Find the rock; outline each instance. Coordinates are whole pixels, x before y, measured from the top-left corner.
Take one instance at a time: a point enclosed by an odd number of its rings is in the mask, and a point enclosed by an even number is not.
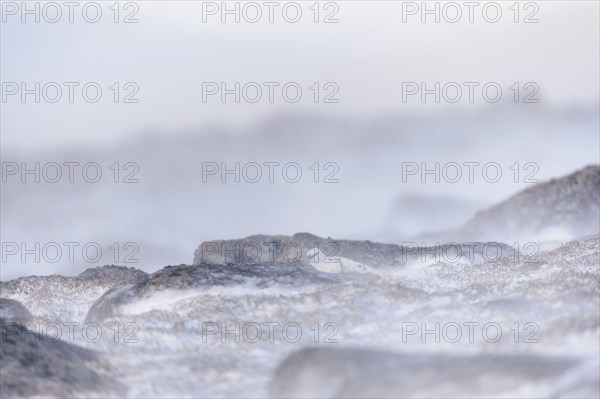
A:
[[[111,378],[104,376],[105,372],[103,363],[94,352],[62,341],[53,341],[49,338],[28,330],[20,324],[10,322],[4,319],[0,319],[0,323],[2,327],[2,343],[0,350],[2,361],[0,365],[0,397],[31,397],[36,396],[65,398],[70,397],[117,395],[125,394],[125,389]]]
[[[25,306],[23,306],[20,302],[13,300],[5,298],[0,298],[0,318],[5,320],[24,324],[31,320],[32,316]]]
[[[364,398],[383,397],[387,398],[440,397],[498,397],[519,392],[528,397],[534,391],[536,397],[554,397],[555,392],[548,384],[564,377],[579,364],[571,358],[546,357],[529,355],[475,355],[471,356],[382,352],[362,349],[340,349],[308,348],[291,354],[279,366],[273,376],[270,386],[270,392],[273,397],[301,398]],[[584,390],[588,394],[597,394],[599,388],[589,383]]]
[[[135,283],[128,282],[117,285],[109,290],[92,305],[85,321],[100,321],[116,314],[119,307],[133,301],[142,301],[160,292],[171,291],[205,290],[215,287],[230,287],[251,285],[259,288],[267,288],[274,285],[295,286],[306,284],[325,284],[339,281],[339,277],[319,273],[315,270],[297,263],[287,263],[283,264],[253,265],[244,264],[208,265],[192,265],[168,266]]]
[[[488,260],[512,257],[516,255],[516,249],[502,243],[494,242],[447,243],[427,246],[422,242],[406,243],[404,246],[366,241],[325,239],[308,233],[298,233],[292,236],[275,235],[277,236],[258,235],[240,239],[204,242],[196,249],[193,264],[198,265],[208,264],[221,265],[231,263],[251,265],[258,263],[284,264],[293,261],[309,267],[311,258],[307,254],[316,247],[328,257],[343,257],[355,262],[368,265],[375,268],[395,267],[414,262],[433,263],[450,259],[454,262],[461,261],[479,262]],[[297,255],[299,249],[303,253]]]
[[[462,240],[497,240],[510,243],[520,240],[529,240],[536,241],[572,239],[600,233],[600,166],[592,165],[567,176],[537,184],[484,211],[479,212],[463,227],[446,236],[458,237]]]
[[[92,280],[105,284],[109,282],[112,283],[120,283],[124,281],[133,281],[140,280],[147,276],[147,273],[132,267],[127,267],[111,265],[102,266],[94,268],[90,268],[79,274],[76,278],[83,280]]]
[[[137,269],[115,266],[104,266],[89,269],[74,277],[56,276],[34,276],[24,277],[5,282],[0,282],[0,297],[15,300],[23,304],[31,313],[33,317],[42,321],[78,322],[83,320],[93,302],[115,285],[130,282],[135,282],[144,278],[147,274]]]

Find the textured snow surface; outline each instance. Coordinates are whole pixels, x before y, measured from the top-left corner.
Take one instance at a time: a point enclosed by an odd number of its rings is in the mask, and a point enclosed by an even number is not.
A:
[[[78,347],[92,351],[98,360],[85,365],[111,383],[99,384],[68,382],[69,389],[48,391],[50,395],[94,396],[121,395],[132,397],[252,397],[275,396],[376,397],[466,397],[595,397],[599,396],[600,272],[600,239],[597,235],[566,243],[555,249],[537,254],[534,262],[517,262],[508,257],[486,262],[425,263],[417,260],[395,264],[367,263],[380,273],[321,273],[304,261],[293,263],[172,265],[152,274],[112,266],[89,270],[76,277],[28,277],[1,283],[2,316],[8,320],[21,309],[31,313],[21,318],[29,329],[36,330],[36,323],[61,322],[98,323],[104,333],[97,343],[87,342],[77,329],[69,350]],[[343,255],[356,262],[393,258],[398,247],[366,242],[342,242]],[[431,330],[440,322],[440,334],[407,334],[407,326],[424,327]],[[29,395],[39,394],[44,378],[38,376],[29,380]],[[3,385],[15,382],[14,366],[11,374],[2,373]],[[363,254],[363,259],[352,259],[352,249]],[[456,341],[456,325],[461,327],[462,337]],[[118,323],[119,336],[115,344],[114,324]],[[20,302],[27,309],[22,309],[6,299]],[[474,327],[472,340],[465,322]],[[482,326],[492,324],[484,338]]]

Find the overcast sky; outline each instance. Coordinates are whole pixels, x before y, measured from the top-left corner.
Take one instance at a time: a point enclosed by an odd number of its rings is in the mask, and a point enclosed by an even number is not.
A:
[[[110,2],[102,2],[103,18],[96,24],[86,23],[77,10],[73,24],[66,22],[66,15],[57,23],[21,23],[18,15],[2,14],[6,20],[1,27],[1,82],[59,82],[98,82],[104,90],[102,99],[93,105],[83,101],[78,91],[73,105],[62,99],[57,104],[28,102],[23,105],[15,95],[2,104],[2,144],[5,150],[35,146],[75,144],[117,139],[148,130],[170,131],[203,125],[215,121],[240,125],[280,111],[314,111],[329,114],[375,115],[379,113],[410,110],[421,107],[418,102],[401,103],[401,84],[405,81],[500,82],[506,89],[514,82],[537,82],[540,88],[539,98],[551,105],[588,104],[598,99],[599,42],[598,1],[541,1],[534,17],[540,20],[535,24],[514,23],[510,2],[501,2],[503,13],[500,22],[494,24],[484,21],[480,8],[474,11],[475,23],[469,23],[466,13],[457,23],[420,23],[420,14],[408,17],[408,23],[402,23],[402,2],[346,1],[337,3],[339,10],[335,14],[339,24],[313,23],[310,2],[302,2],[303,18],[295,24],[285,22],[280,11],[274,10],[275,23],[267,23],[265,14],[259,23],[221,23],[218,14],[203,24],[202,2],[137,2],[139,9],[134,16],[140,21],[134,24],[113,23]],[[202,81],[223,82],[299,82],[305,90],[303,100],[296,104],[260,102],[256,104],[221,104],[218,100],[202,103]],[[313,82],[335,82],[339,85],[338,104],[312,104],[308,88]],[[137,104],[113,104],[110,87],[113,82],[135,82],[139,87]],[[523,19],[535,9],[522,9],[519,18]],[[321,9],[320,19],[335,10]],[[132,8],[121,12],[119,19],[132,12]],[[121,95],[131,91],[121,87]]]

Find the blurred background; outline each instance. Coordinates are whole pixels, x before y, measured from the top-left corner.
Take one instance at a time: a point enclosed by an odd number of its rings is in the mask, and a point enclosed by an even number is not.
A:
[[[60,22],[21,22],[21,11],[3,8],[1,31],[1,153],[3,168],[1,198],[3,257],[0,277],[4,280],[26,275],[77,274],[86,268],[112,263],[153,271],[168,265],[191,263],[195,247],[204,240],[237,238],[253,234],[291,234],[304,231],[323,236],[399,243],[435,231],[459,227],[477,212],[533,184],[525,178],[532,172],[538,181],[564,175],[599,161],[599,3],[587,1],[544,1],[529,9],[520,2],[518,16],[508,2],[501,2],[502,17],[495,23],[487,22],[477,7],[470,23],[466,6],[461,19],[455,23],[414,12],[405,2],[359,1],[320,3],[299,2],[303,15],[297,23],[287,22],[277,7],[272,24],[263,5],[261,19],[255,24],[229,15],[223,24],[220,2],[156,2],[122,3],[116,24],[110,3],[101,3],[102,17],[97,23],[87,23],[76,9],[72,24],[64,14]],[[224,163],[231,169],[235,163],[296,162],[304,173],[298,183],[287,182],[276,168],[273,183],[264,175],[256,184],[228,176],[224,184],[219,173],[203,177],[203,163]],[[407,162],[432,167],[437,163],[496,162],[504,174],[496,183],[487,182],[477,168],[473,183],[464,175],[457,183],[418,174],[402,179]],[[96,183],[85,182],[77,168],[73,184],[68,181],[66,166],[59,182],[35,181],[30,174],[23,184],[20,170],[14,175],[10,165],[33,167],[37,161],[42,166],[55,162],[98,163],[103,177]],[[478,82],[472,103],[468,99],[465,85],[462,99],[454,103],[428,95],[422,103],[420,93],[404,98],[406,82],[426,83],[432,89],[436,82]],[[205,98],[206,82],[226,83],[228,89],[251,82],[277,82],[272,103],[264,91],[262,99],[253,103],[228,95],[223,103],[219,93]],[[7,253],[7,242],[28,245],[71,242],[80,243],[72,260],[64,253],[55,263]],[[10,94],[11,82],[29,88],[55,81],[64,88],[63,98],[56,103]],[[99,102],[89,103],[81,97],[81,86],[94,81],[104,90]],[[299,102],[285,102],[280,88],[291,81],[303,88]],[[481,87],[490,81],[502,88],[502,99],[492,103],[482,97]],[[81,248],[92,241],[102,247],[102,256],[92,262],[83,258]],[[64,82],[78,82],[72,103],[68,101]],[[315,81],[320,89],[318,102],[314,102]],[[114,101],[116,81],[119,89],[118,103]],[[138,23],[122,23],[127,16]],[[324,182],[329,175],[338,182]],[[316,183],[314,169],[321,171]]]

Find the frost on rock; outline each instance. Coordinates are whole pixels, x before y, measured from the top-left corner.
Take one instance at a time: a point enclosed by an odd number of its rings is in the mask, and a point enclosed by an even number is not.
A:
[[[137,269],[117,266],[104,266],[86,270],[77,276],[73,277],[67,277],[55,275],[51,276],[30,276],[0,283],[0,297],[18,301],[33,315],[33,320],[49,322],[82,322],[93,302],[113,286],[125,282],[133,282],[144,278],[146,273]]]
[[[107,395],[121,395],[126,392],[125,387],[106,375],[107,366],[96,353],[90,350],[75,346],[60,340],[52,341],[47,337],[28,330],[20,324],[4,319],[0,319],[2,331],[2,343],[0,350],[2,361],[0,365],[0,397],[83,397],[80,395],[100,397]]]
[[[14,322],[25,323],[31,320],[32,316],[30,312],[22,304],[17,301],[10,299],[4,298],[0,298],[0,318]]]
[[[208,264],[215,265],[238,264],[246,264],[251,265],[263,263],[280,264],[299,262],[308,267],[313,260],[314,251],[318,250],[321,256],[320,261],[327,261],[340,257],[375,268],[395,267],[418,261],[426,257],[439,259],[444,255],[450,253],[454,254],[459,253],[467,260],[482,259],[487,247],[492,246],[497,249],[499,257],[515,257],[515,249],[506,244],[498,242],[478,242],[442,244],[427,246],[418,241],[404,245],[389,244],[376,242],[325,238],[306,233],[298,233],[292,236],[276,236],[260,235],[250,236],[242,239],[210,241],[201,243],[195,251],[193,264],[198,265]]]
[[[590,167],[573,175],[531,188],[474,219],[469,228],[481,241],[462,242],[457,232],[444,244],[428,246],[323,238],[307,233],[284,236],[258,235],[240,239],[203,242],[195,252],[193,265],[167,266],[151,274],[112,265],[88,270],[75,277],[26,277],[0,283],[0,313],[24,331],[43,323],[71,321],[96,324],[106,333],[94,343],[79,336],[73,343],[62,340],[50,347],[46,343],[35,346],[20,340],[14,330],[2,348],[2,396],[17,396],[234,397],[427,397],[598,397],[600,354],[600,236],[592,227],[597,226],[598,167]],[[511,242],[496,242],[491,231],[531,226],[534,230],[566,226],[578,237],[541,248],[533,254],[516,251]],[[446,326],[461,329],[456,341],[448,340]],[[302,332],[290,340],[289,324]],[[338,270],[325,267],[326,260],[335,260]],[[488,247],[497,249],[490,260]],[[459,258],[451,254],[460,249]]]
[[[555,397],[576,392],[598,396],[598,387],[591,382],[585,386],[569,384],[568,374],[578,363],[570,358],[547,358],[540,356],[528,356],[409,354],[382,352],[361,349],[307,348],[294,353],[284,360],[275,372],[270,385],[270,392],[273,397],[300,398],[326,397],[331,398],[397,398],[446,397],[450,391],[453,397],[482,397],[527,396],[534,392],[541,397]],[[555,380],[560,380],[558,389]]]
[[[537,184],[484,211],[479,212],[461,228],[444,236],[453,236],[461,240],[497,240],[510,243],[519,240],[533,240],[538,241],[581,237],[600,233],[600,166],[592,165],[570,175]]]

